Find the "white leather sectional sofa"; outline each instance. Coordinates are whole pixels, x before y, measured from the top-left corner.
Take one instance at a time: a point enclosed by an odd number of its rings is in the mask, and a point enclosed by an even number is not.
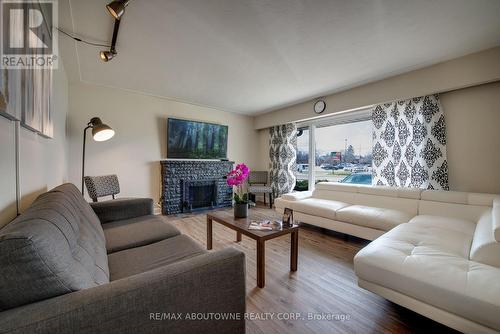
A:
[[[414,311],[465,333],[500,333],[500,195],[378,187],[360,186],[331,183],[319,183],[314,192],[288,194],[276,199],[276,210],[280,212],[286,207],[293,208],[295,220],[368,239],[373,241],[354,257],[354,266],[360,286]]]

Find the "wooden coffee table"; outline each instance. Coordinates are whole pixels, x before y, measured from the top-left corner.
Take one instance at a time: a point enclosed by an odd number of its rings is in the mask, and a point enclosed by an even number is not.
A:
[[[212,249],[212,222],[214,221],[236,231],[236,241],[241,242],[242,234],[257,241],[257,286],[262,289],[265,284],[265,241],[279,237],[287,234],[291,235],[290,270],[297,271],[298,255],[298,239],[299,225],[297,225],[277,231],[271,231],[249,230],[248,227],[251,220],[274,220],[273,217],[267,217],[263,215],[255,214],[250,217],[246,218],[235,219],[232,212],[226,211],[214,211],[207,214],[207,250]]]

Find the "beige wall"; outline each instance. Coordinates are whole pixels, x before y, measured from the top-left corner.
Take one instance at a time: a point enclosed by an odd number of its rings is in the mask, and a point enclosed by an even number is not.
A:
[[[59,62],[59,69],[54,72],[53,92],[54,139],[47,139],[23,128],[20,133],[20,158],[21,212],[26,209],[39,194],[64,182],[67,178],[66,118],[68,103],[68,83],[62,62]],[[15,162],[14,139],[14,123],[4,118],[0,117],[0,166],[0,226],[4,225],[16,216],[15,195]]]
[[[414,71],[350,89],[324,97],[327,104],[327,108],[322,116],[335,113],[389,101],[444,92],[500,80],[500,46],[492,49],[466,56]],[[256,129],[260,129],[289,122],[308,119],[315,116],[312,109],[313,102],[309,101],[257,116],[254,125]]]
[[[269,156],[269,129],[265,128],[267,129],[262,129],[258,131],[258,134],[257,141],[259,144],[259,148],[257,152],[258,159],[258,165],[255,167],[261,170],[268,170],[269,168],[270,161]]]
[[[500,81],[498,82],[449,92],[441,95],[441,100],[447,123],[447,152],[449,167],[450,186],[452,190],[492,193],[500,194]]]
[[[253,128],[253,120],[249,117],[217,110],[116,89],[84,84],[70,84],[70,107],[68,128],[69,138],[69,178],[74,183],[80,185],[81,170],[82,130],[92,116],[98,116],[116,131],[115,137],[108,141],[99,143],[87,138],[86,175],[118,174],[122,196],[144,196],[151,197],[158,201],[161,189],[160,176],[160,160],[166,158],[166,121],[169,116],[224,124],[229,126],[228,151],[228,158],[238,163],[245,162],[253,169],[257,164],[256,153],[259,148],[256,142],[256,132]]]

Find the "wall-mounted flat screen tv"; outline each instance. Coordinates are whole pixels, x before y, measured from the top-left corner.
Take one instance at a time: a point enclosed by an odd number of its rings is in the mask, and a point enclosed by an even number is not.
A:
[[[227,154],[228,126],[216,124],[193,121],[170,118],[167,121],[167,157],[181,159],[227,159]]]

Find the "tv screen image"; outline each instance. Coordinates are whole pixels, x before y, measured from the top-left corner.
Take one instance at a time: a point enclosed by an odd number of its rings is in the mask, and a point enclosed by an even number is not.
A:
[[[228,126],[216,124],[169,118],[167,121],[167,158],[190,159],[227,159],[227,148]]]

